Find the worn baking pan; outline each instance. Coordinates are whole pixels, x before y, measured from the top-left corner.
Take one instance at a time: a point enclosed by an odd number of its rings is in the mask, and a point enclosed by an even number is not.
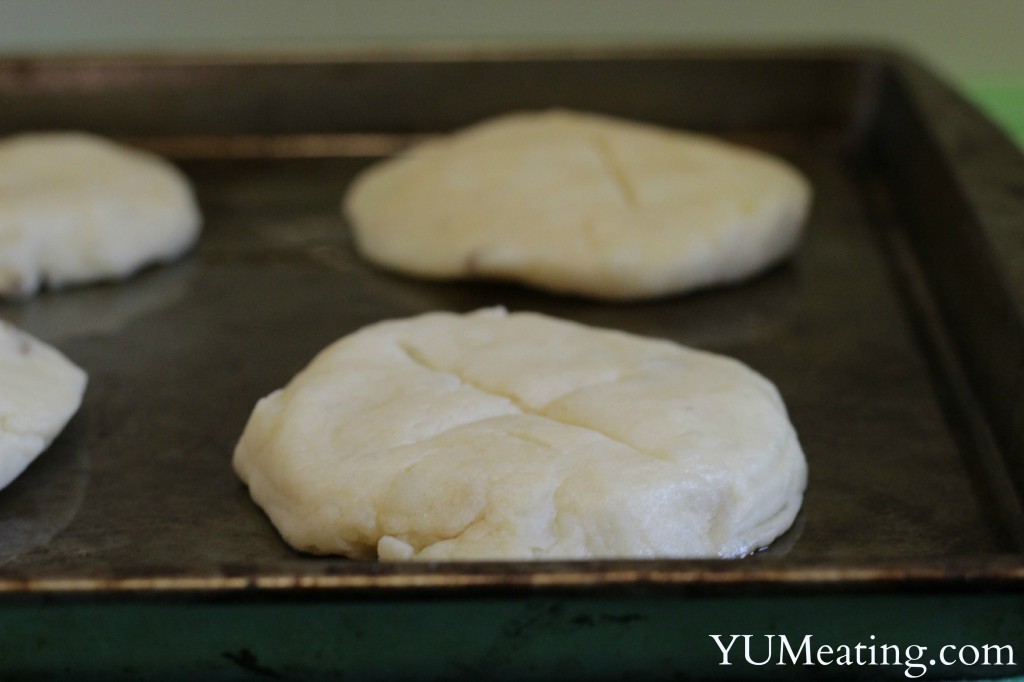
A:
[[[207,226],[196,253],[123,284],[93,286],[0,305],[0,315],[59,347],[91,373],[84,407],[51,449],[0,497],[0,678],[103,678],[456,679],[910,677],[998,676],[1019,672],[1024,651],[1024,400],[1024,158],[984,117],[927,71],[895,53],[856,49],[801,51],[607,51],[442,50],[273,58],[27,59],[0,61],[0,133],[63,127],[91,130],[160,151],[177,161],[194,181]],[[281,541],[230,470],[232,448],[256,399],[284,383],[327,343],[369,322],[436,309],[467,310],[496,303],[665,338],[739,357],[775,381],[785,397],[811,465],[805,506],[794,528],[766,551],[744,560],[385,565],[295,554]],[[338,202],[353,173],[415,140],[509,110],[554,106],[592,110],[723,135],[785,156],[809,175],[817,192],[806,241],[791,262],[741,286],[635,305],[602,304],[501,285],[421,282],[374,270],[354,256]],[[861,644],[862,666],[820,650]],[[782,634],[796,651],[797,664],[777,665]],[[713,636],[750,635],[726,655]]]

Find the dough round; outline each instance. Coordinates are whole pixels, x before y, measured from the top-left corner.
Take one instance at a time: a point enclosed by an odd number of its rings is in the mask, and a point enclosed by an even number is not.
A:
[[[201,218],[190,187],[183,175],[165,160],[85,133],[29,133],[0,141],[0,296],[27,297],[44,285],[55,287],[128,276],[149,263],[176,259],[197,239]]]
[[[7,487],[39,454],[45,450],[79,408],[86,383],[86,374],[57,351],[7,323],[0,321],[0,488]]]
[[[451,136],[423,144],[398,157],[368,168],[352,183],[343,204],[358,250],[369,260],[384,267],[426,278],[478,278],[511,280],[562,293],[623,300],[655,297],[745,279],[790,254],[798,241],[812,196],[808,182],[788,164],[763,153],[703,136],[590,114],[551,111],[513,114],[487,121]]]
[[[806,478],[806,463],[782,401],[772,383],[736,361],[663,341],[588,327],[535,314],[489,309],[465,315],[438,313],[372,325],[329,346],[286,387],[259,401],[237,446],[233,465],[287,542],[304,552],[384,559],[465,560],[618,557],[739,557],[768,544],[790,526],[801,504]]]

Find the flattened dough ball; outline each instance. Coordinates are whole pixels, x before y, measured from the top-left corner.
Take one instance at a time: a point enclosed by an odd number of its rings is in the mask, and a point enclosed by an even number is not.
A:
[[[342,203],[358,250],[371,262],[403,273],[430,278],[476,278],[510,280],[561,293],[616,300],[651,298],[749,278],[789,254],[796,246],[809,208],[811,189],[804,177],[784,162],[766,154],[704,136],[591,114],[550,111],[507,115],[421,145],[400,156],[372,166],[355,179]]]
[[[45,286],[58,287],[128,276],[145,265],[177,258],[196,241],[202,220],[187,179],[169,163],[153,155],[88,134],[67,132],[26,134],[0,140],[0,297],[27,297]]]
[[[372,325],[329,346],[286,386],[258,402],[233,455],[235,469],[285,539],[298,550],[363,558],[440,560],[620,557],[739,557],[768,544],[790,526],[801,504],[806,478],[806,463],[782,401],[772,384],[737,361],[677,345],[532,314],[489,309],[465,315],[438,313]]]
[[[79,408],[86,385],[86,374],[56,350],[8,324],[0,320],[0,490],[12,481],[42,452],[46,449]]]

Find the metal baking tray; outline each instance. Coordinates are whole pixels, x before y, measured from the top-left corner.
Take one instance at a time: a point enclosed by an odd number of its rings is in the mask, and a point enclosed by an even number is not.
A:
[[[84,287],[0,304],[0,316],[62,349],[91,374],[83,408],[49,450],[0,496],[0,676],[4,679],[181,679],[460,679],[782,678],[832,676],[906,679],[907,665],[848,667],[724,664],[711,634],[814,636],[822,644],[885,643],[920,646],[1007,644],[1017,647],[1013,666],[930,665],[929,679],[1020,673],[1024,637],[1024,160],[1007,138],[949,87],[913,61],[887,50],[565,50],[426,49],[319,56],[8,59],[0,62],[0,134],[43,129],[86,129],[155,150],[175,160],[194,182],[207,224],[197,250],[172,266],[149,269],[128,282]],[[738,357],[778,383],[809,459],[811,481],[796,525],[766,551],[743,560],[389,564],[300,556],[283,543],[230,470],[231,452],[255,400],[289,380],[324,345],[370,322],[438,309],[463,311],[499,304],[664,338]],[[337,206],[348,181],[363,167],[422,138],[512,110],[549,107],[589,110],[716,134],[782,155],[808,174],[817,192],[806,240],[792,260],[743,285],[632,305],[589,302],[500,284],[423,282],[376,270],[357,259]]]

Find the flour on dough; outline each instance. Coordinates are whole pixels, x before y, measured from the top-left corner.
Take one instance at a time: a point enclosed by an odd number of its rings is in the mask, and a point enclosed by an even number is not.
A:
[[[476,278],[510,280],[552,291],[615,300],[652,298],[749,278],[788,255],[797,245],[809,207],[812,190],[802,175],[786,163],[767,154],[705,136],[597,115],[556,110],[505,115],[412,148],[409,152],[371,166],[352,182],[343,203],[357,250],[371,262],[409,275],[445,279]]]
[[[173,260],[192,246],[199,232],[201,217],[188,181],[171,164],[153,155],[88,134],[67,132],[26,134],[0,140],[0,297],[27,297],[45,286],[58,287],[128,276],[149,263]]]
[[[0,321],[0,489],[5,487],[18,476],[39,454],[45,450],[79,408],[86,384],[86,374],[57,351],[7,323]]]
[[[737,361],[663,341],[589,327],[536,314],[487,309],[464,315],[436,313],[373,325],[344,338],[324,350],[285,387],[259,401],[235,450],[234,468],[285,539],[300,551],[363,558],[441,560],[569,559],[611,557],[739,557],[768,544],[789,527],[800,507],[806,480],[805,459],[779,393],[770,382]]]

